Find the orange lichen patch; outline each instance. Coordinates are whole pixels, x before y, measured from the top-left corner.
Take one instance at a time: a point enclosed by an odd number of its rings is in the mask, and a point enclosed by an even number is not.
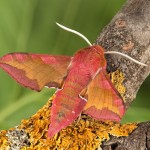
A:
[[[131,133],[136,127],[136,124],[125,124],[121,125],[119,124],[115,124],[117,125],[113,126],[111,131],[110,134],[118,137],[123,136],[128,136],[130,132]]]
[[[7,131],[3,130],[1,131],[0,132],[0,150],[6,150],[10,148],[9,146],[8,139],[6,135]]]
[[[122,49],[125,51],[129,51],[133,49],[134,47],[134,43],[132,41],[128,41],[128,42],[122,45]]]
[[[127,24],[125,20],[117,20],[115,23],[115,24],[118,28],[122,28],[126,26]]]
[[[45,106],[27,120],[22,120],[21,125],[16,128],[10,130],[13,131],[19,131],[23,131],[28,137],[27,145],[20,148],[23,150],[36,150],[40,149],[47,150],[51,149],[54,150],[63,149],[76,150],[80,149],[81,150],[87,150],[85,149],[92,150],[97,149],[101,145],[103,141],[109,140],[110,136],[110,135],[117,136],[127,136],[136,128],[136,124],[130,124],[122,125],[118,123],[112,122],[105,122],[97,121],[88,116],[84,114],[80,115],[80,120],[77,119],[74,123],[67,127],[68,128],[63,129],[52,138],[51,139],[47,137],[48,133],[47,135],[48,128],[50,121],[50,110],[53,98],[51,98]],[[8,136],[8,131],[3,131],[0,135],[0,150],[2,145],[10,146],[11,148],[11,143],[7,143],[8,139],[7,140],[6,133]]]
[[[126,91],[126,89],[124,85],[123,84],[124,79],[125,79],[124,75],[120,70],[116,70],[115,72],[110,73],[110,77],[113,84],[117,90],[123,98],[124,100],[124,95]]]

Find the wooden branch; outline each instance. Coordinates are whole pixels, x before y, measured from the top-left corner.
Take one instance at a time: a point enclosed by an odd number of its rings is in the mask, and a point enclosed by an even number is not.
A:
[[[102,149],[105,150],[146,150],[150,149],[150,122],[143,122],[145,123],[140,123],[138,124],[138,128],[133,131],[129,136],[125,137],[111,137],[111,138],[108,142],[104,142],[102,146]]]
[[[134,99],[141,85],[150,73],[150,15],[150,0],[128,0],[122,9],[116,15],[110,23],[110,24],[105,27],[95,43],[101,45],[107,50],[119,51],[128,55],[139,61],[144,63],[148,65],[147,67],[140,66],[121,56],[115,55],[111,55],[107,56],[108,68],[106,69],[110,72],[119,69],[125,75],[125,79],[123,83],[126,88],[126,93],[125,91],[124,95],[126,110]],[[102,146],[104,150],[126,150],[124,149],[133,150],[144,150],[150,148],[150,122],[146,122],[144,123],[140,123],[137,128],[132,134],[127,137],[122,137],[120,138],[116,137],[112,137],[108,142],[104,142]]]
[[[136,64],[128,59],[125,58],[121,56],[115,55],[106,56],[108,64],[108,68],[107,68],[109,72],[114,70],[119,69],[122,71],[125,76],[125,79],[124,84],[126,88],[125,99],[125,104],[127,109],[131,103],[134,99],[141,85],[144,81],[146,77],[150,74],[150,20],[150,1],[148,0],[128,0],[128,1],[124,6],[116,15],[109,24],[105,27],[95,43],[101,45],[107,50],[119,51],[128,55],[141,62],[145,63],[149,66],[148,67],[144,67]]]

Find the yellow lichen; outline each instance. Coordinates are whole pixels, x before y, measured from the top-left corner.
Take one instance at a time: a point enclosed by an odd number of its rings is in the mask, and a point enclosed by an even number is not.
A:
[[[110,77],[113,84],[117,90],[123,98],[124,101],[125,99],[124,100],[124,95],[126,91],[125,85],[124,87],[123,82],[125,78],[124,75],[120,70],[116,70],[115,72],[110,73]]]
[[[0,132],[0,150],[5,150],[9,149],[8,139],[6,135],[7,131],[3,130],[1,131]]]
[[[21,124],[17,128],[26,132],[29,138],[30,145],[22,147],[22,150],[42,150],[40,149],[47,150],[51,149],[54,150],[60,149],[79,150],[77,149],[84,150],[93,150],[97,148],[101,145],[104,140],[109,140],[110,136],[110,135],[117,136],[127,136],[136,128],[136,124],[128,124],[122,125],[118,123],[112,122],[103,122],[95,120],[88,116],[83,114],[81,115],[80,120],[73,121],[75,122],[64,129],[63,129],[52,138],[51,139],[47,137],[48,133],[47,135],[48,128],[50,121],[50,112],[52,101],[52,97],[45,106],[27,120],[22,120]],[[1,131],[0,134],[0,149],[5,149],[10,146],[10,142],[9,144],[6,135],[7,131]],[[14,130],[16,129],[12,129],[10,130]]]
[[[111,132],[110,130],[110,134],[118,137],[123,136],[128,136],[129,134],[130,133],[135,129],[136,125],[137,124],[125,124],[121,125],[119,124],[115,124],[117,125],[113,126]]]

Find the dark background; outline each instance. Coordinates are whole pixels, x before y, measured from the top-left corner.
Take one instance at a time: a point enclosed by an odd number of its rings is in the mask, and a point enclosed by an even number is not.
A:
[[[82,33],[83,33],[93,44],[103,27],[109,23],[111,19],[118,11],[122,6],[126,0],[93,0],[95,1],[87,0],[77,0],[73,1],[65,0],[1,0],[0,3],[0,57],[7,53],[20,51],[19,52],[45,53],[50,54],[69,55],[73,55],[77,50],[83,47],[87,46],[86,42],[77,36],[71,33],[65,31],[56,26],[54,22],[58,22]],[[2,70],[0,70],[0,129],[7,129],[16,125],[19,124],[22,119],[29,118],[33,114],[40,108],[45,104],[54,91],[53,89],[45,89],[39,93],[24,88],[19,85],[13,80]],[[139,91],[137,97],[123,119],[123,122],[145,121],[150,119],[150,93],[148,93],[150,90],[150,78],[148,78],[142,86]]]

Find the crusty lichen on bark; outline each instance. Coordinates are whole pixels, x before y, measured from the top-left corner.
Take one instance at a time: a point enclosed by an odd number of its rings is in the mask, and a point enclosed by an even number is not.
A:
[[[80,120],[77,119],[75,122],[59,132],[52,138],[48,138],[48,127],[50,122],[49,120],[51,112],[51,107],[53,98],[53,96],[43,108],[42,108],[35,114],[28,119],[26,120],[22,120],[21,124],[18,126],[7,131],[4,131],[0,132],[0,149],[20,149],[24,150],[28,149],[29,150],[46,149],[46,150],[50,149],[55,150],[55,149],[84,150],[93,150],[97,149],[101,145],[103,141],[107,141],[110,139],[110,135],[120,137],[124,136],[128,136],[133,130],[137,128],[137,125],[133,123],[134,124],[127,124],[121,125],[120,123],[110,122],[105,122],[97,121],[86,115],[82,114]]]

